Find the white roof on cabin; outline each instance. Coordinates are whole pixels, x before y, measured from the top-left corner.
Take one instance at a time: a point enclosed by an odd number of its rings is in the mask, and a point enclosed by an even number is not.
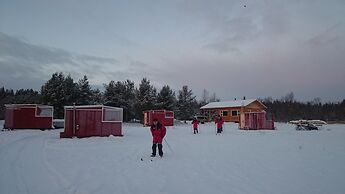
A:
[[[246,106],[254,102],[254,101],[258,101],[255,99],[249,99],[247,100],[237,100],[231,101],[217,102],[213,102],[209,103],[204,106],[203,106],[199,109],[205,109],[222,108],[237,107]],[[265,107],[261,102],[260,103]]]
[[[81,108],[84,109],[91,108],[89,109],[96,108],[106,108],[117,109],[121,109],[123,108],[109,106],[101,105],[80,105],[76,106],[64,106],[65,109]]]
[[[48,108],[52,108],[53,106],[44,105],[38,104],[5,104],[5,107],[10,108],[25,107],[41,107],[41,108],[43,107]]]

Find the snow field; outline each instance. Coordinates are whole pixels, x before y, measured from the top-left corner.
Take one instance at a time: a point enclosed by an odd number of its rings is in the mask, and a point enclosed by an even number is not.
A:
[[[193,135],[191,124],[179,124],[172,127],[168,127],[166,139],[173,151],[163,142],[164,157],[150,160],[151,148],[151,135],[148,127],[143,127],[138,124],[128,124],[124,123],[124,137],[95,137],[79,139],[59,139],[59,133],[63,130],[38,131],[30,130],[0,131],[0,193],[76,193],[80,194],[97,193],[150,193],[154,194],[175,193],[282,193],[313,193],[345,193],[345,125],[327,125],[320,131],[296,131],[293,125],[277,123],[277,130],[248,131],[238,130],[236,123],[225,123],[225,133],[221,135],[215,135],[215,126],[210,123],[200,125],[200,134]]]

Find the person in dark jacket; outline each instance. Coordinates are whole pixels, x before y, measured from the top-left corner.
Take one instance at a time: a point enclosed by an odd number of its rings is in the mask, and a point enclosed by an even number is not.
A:
[[[216,126],[217,130],[217,134],[218,134],[222,133],[223,129],[223,125],[224,121],[222,117],[219,115],[218,115],[215,121]]]
[[[159,119],[154,119],[153,122],[153,124],[150,129],[153,138],[152,153],[151,157],[155,157],[156,155],[156,149],[158,145],[159,156],[161,157],[163,156],[163,152],[162,147],[163,149],[162,143],[163,139],[166,134],[166,128],[157,120]]]
[[[194,134],[198,133],[198,126],[199,122],[197,118],[194,118],[192,122],[194,131]]]

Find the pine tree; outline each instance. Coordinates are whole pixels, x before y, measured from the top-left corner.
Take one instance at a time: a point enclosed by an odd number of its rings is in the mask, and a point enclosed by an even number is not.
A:
[[[179,91],[176,114],[178,119],[186,120],[192,118],[196,112],[195,113],[195,109],[197,105],[197,103],[193,94],[192,90],[190,90],[189,91],[188,86],[183,86],[181,90],[179,90]]]
[[[93,93],[87,77],[85,74],[84,77],[78,81],[77,87],[78,91],[78,96],[76,104],[81,105],[88,105],[92,104],[92,97]]]
[[[73,78],[69,75],[64,79],[63,84],[63,91],[62,91],[64,95],[64,101],[63,99],[64,106],[70,106],[75,104],[73,103],[77,104],[77,101],[80,95],[79,92],[77,84],[74,82]]]
[[[77,94],[77,87],[73,80],[69,75],[65,78],[64,74],[62,72],[58,73],[54,73],[51,78],[50,80],[49,80],[41,87],[42,103],[49,105],[54,106],[54,117],[57,118],[63,118],[64,114],[64,106],[71,105],[76,102]]]
[[[134,87],[134,82],[129,81],[131,80],[127,80],[124,82],[117,81],[117,82],[112,81],[107,85],[105,85],[105,94],[104,92],[105,105],[118,107],[123,108],[124,120],[127,121],[131,120],[133,118],[134,114],[133,106],[135,98]]]
[[[97,105],[102,104],[104,103],[104,99],[103,94],[98,88],[93,90],[92,91],[91,104]]]
[[[62,72],[58,73],[57,72],[52,75],[51,79],[46,82],[42,87],[41,90],[42,98],[42,102],[45,104],[50,105],[54,107],[54,117],[57,118],[63,118],[63,114],[64,110],[63,108],[65,100],[64,83],[65,79],[63,74]]]
[[[171,111],[175,109],[176,101],[177,101],[176,98],[175,94],[170,88],[168,85],[164,85],[166,86],[163,86],[159,93],[157,97],[157,107],[158,109],[162,109],[171,110]]]
[[[113,81],[110,81],[108,85],[105,85],[105,90],[104,95],[105,105],[117,107],[120,107],[122,103],[121,93],[124,91],[122,90],[124,90],[121,82],[116,82],[112,80]]]
[[[123,83],[125,87],[125,89],[123,94],[124,104],[123,108],[124,110],[124,119],[125,121],[129,121],[134,118],[135,112],[134,106],[135,100],[135,93],[134,82],[130,81],[131,80],[127,80]]]
[[[155,109],[156,99],[157,94],[156,93],[156,89],[151,85],[149,80],[145,78],[143,78],[140,84],[138,89],[136,89],[136,101],[135,105],[136,113],[135,117],[138,119],[142,120],[143,116],[143,111]]]

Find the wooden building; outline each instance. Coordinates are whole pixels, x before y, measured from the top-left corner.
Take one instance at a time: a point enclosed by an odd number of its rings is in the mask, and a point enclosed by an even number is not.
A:
[[[207,117],[209,121],[213,120],[216,115],[219,115],[223,117],[224,121],[231,122],[239,122],[240,120],[240,115],[241,113],[252,112],[260,112],[264,111],[267,107],[262,103],[256,99],[250,99],[246,100],[236,100],[232,101],[216,102],[212,102],[200,108],[203,112],[203,114]]]
[[[60,138],[64,138],[79,137],[77,138],[96,136],[108,136],[112,135],[117,136],[123,136],[122,131],[123,113],[123,109],[114,107],[99,105],[86,105],[84,106],[65,106],[65,114],[64,131],[60,133]]]
[[[5,118],[4,129],[42,129],[40,130],[49,129],[53,129],[53,108],[52,106],[33,104],[5,104]]]
[[[240,116],[240,120],[239,127],[240,129],[249,130],[259,130],[264,129],[271,130],[275,129],[274,125],[273,114],[269,119],[267,115],[266,116],[266,111],[263,111],[259,112],[251,112],[241,113]]]
[[[153,119],[159,119],[157,120],[165,126],[173,126],[174,124],[174,113],[173,111],[163,110],[148,110],[143,112],[144,114],[144,126],[151,126],[153,123]]]

